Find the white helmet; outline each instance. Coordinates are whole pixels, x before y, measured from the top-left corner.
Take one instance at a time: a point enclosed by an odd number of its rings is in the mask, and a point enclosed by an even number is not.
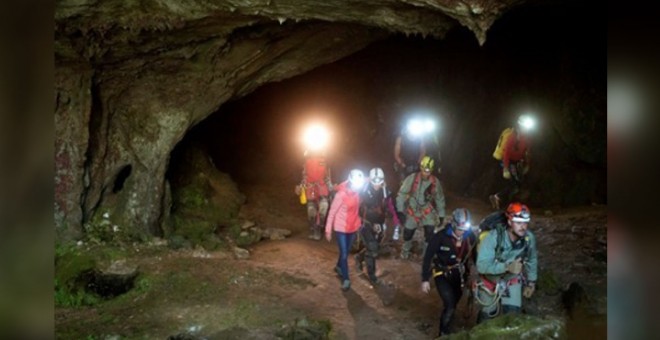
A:
[[[369,177],[370,181],[373,185],[380,185],[384,183],[384,173],[382,169],[377,167],[378,168],[372,168],[369,173]]]
[[[357,191],[361,190],[364,186],[365,180],[364,175],[362,171],[358,169],[354,169],[350,171],[348,178],[349,185],[352,191]]]

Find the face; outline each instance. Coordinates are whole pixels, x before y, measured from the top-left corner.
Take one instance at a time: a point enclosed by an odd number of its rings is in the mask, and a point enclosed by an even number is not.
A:
[[[431,169],[424,169],[421,171],[421,175],[423,179],[428,179],[430,177],[431,173]]]
[[[382,187],[382,183],[377,184],[371,183],[372,188],[376,191],[380,190]]]
[[[461,238],[465,232],[466,231],[456,228],[454,230],[455,235],[459,238]]]
[[[509,226],[510,226],[513,233],[514,234],[519,237],[524,237],[526,233],[528,226],[529,222],[516,222],[509,220]]]

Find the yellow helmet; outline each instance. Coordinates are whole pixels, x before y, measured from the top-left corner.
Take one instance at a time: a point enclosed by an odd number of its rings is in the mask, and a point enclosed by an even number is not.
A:
[[[420,167],[422,170],[426,170],[427,169],[431,171],[433,170],[434,166],[434,161],[431,157],[427,156],[424,156],[420,163]]]

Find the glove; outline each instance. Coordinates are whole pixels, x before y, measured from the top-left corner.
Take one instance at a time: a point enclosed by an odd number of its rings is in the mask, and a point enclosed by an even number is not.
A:
[[[526,298],[531,298],[531,297],[535,291],[535,284],[531,283],[524,287],[523,292],[523,296]]]
[[[430,283],[427,281],[423,281],[421,286],[421,290],[425,293],[428,294],[430,291]]]
[[[511,174],[509,170],[510,169],[505,168],[503,171],[503,178],[509,180],[507,179],[511,179]]]
[[[528,173],[529,169],[529,165],[525,165],[523,168],[523,175],[526,175]]]
[[[508,264],[506,268],[508,272],[512,273],[513,274],[518,274],[522,271],[523,263],[522,265],[522,260],[519,258]]]

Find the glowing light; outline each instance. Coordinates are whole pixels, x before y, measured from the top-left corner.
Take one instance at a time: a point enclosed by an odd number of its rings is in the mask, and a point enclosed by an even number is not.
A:
[[[330,137],[329,132],[323,125],[319,124],[314,124],[309,126],[308,126],[304,133],[303,137],[303,141],[307,149],[313,151],[317,151],[322,150],[326,148],[329,142]]]
[[[534,128],[536,123],[534,119],[529,115],[523,115],[519,117],[518,122],[519,126],[524,130],[528,131]]]

